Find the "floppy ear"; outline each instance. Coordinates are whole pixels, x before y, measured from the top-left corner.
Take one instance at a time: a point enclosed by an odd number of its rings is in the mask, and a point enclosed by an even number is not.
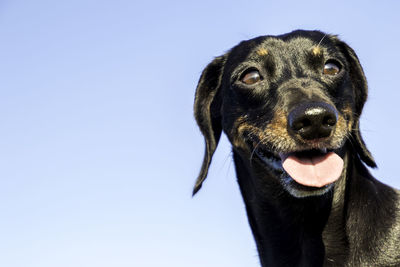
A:
[[[354,124],[352,130],[352,134],[351,138],[352,144],[355,148],[361,160],[365,162],[369,166],[373,168],[377,167],[377,166],[370,152],[367,148],[362,138],[359,125],[359,118],[361,114],[364,104],[367,98],[368,92],[368,88],[366,79],[361,65],[357,56],[352,48],[345,43],[340,41],[339,45],[342,49],[342,53],[346,56],[349,66],[350,79],[352,81],[355,99],[355,113]]]
[[[193,190],[193,196],[200,190],[203,182],[206,178],[211,160],[220,138],[222,130],[220,110],[221,106],[221,98],[218,93],[221,86],[222,75],[224,67],[226,56],[222,56],[214,59],[203,71],[197,86],[194,105],[194,115],[200,129],[205,139],[205,154],[200,172]]]

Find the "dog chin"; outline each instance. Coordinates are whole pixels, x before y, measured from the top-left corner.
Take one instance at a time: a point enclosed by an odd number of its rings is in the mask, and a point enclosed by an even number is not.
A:
[[[286,177],[282,177],[281,180],[283,186],[288,193],[297,198],[301,198],[317,196],[321,196],[331,191],[334,186],[335,183],[333,183],[326,185],[322,187],[315,187],[305,186],[298,183],[294,180],[288,175]]]

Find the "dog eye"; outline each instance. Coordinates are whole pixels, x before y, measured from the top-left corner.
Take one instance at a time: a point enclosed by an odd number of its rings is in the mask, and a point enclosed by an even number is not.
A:
[[[252,85],[260,81],[261,80],[261,76],[258,70],[253,70],[255,69],[248,71],[243,74],[241,79],[240,80],[244,83],[248,85]]]
[[[328,62],[324,65],[323,74],[330,75],[335,75],[339,73],[340,69],[340,68],[337,63],[332,62]]]

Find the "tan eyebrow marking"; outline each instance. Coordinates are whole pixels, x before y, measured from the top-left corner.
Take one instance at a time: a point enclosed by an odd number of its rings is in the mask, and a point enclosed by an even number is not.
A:
[[[312,50],[313,55],[316,56],[320,55],[322,52],[319,46],[315,46]]]
[[[257,54],[260,56],[264,56],[268,55],[268,50],[264,48],[259,48],[261,49],[257,50]]]
[[[317,45],[312,49],[312,54],[313,52],[314,56],[320,56],[322,53],[320,46],[323,41],[327,35],[325,34],[321,39]]]

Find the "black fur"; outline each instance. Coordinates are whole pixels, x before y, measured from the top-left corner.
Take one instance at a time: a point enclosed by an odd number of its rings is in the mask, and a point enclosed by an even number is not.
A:
[[[371,176],[364,164],[373,167],[377,166],[360,135],[359,120],[367,95],[367,84],[362,68],[354,51],[336,37],[317,31],[296,31],[280,36],[264,36],[242,42],[224,55],[216,58],[204,70],[197,87],[194,108],[196,119],[207,144],[202,167],[194,189],[193,195],[199,190],[207,175],[208,168],[223,130],[232,144],[233,154],[239,186],[246,206],[249,222],[255,238],[262,266],[400,266],[400,227],[398,191],[381,183]],[[339,179],[334,183],[320,188],[303,186],[293,181],[279,165],[281,161],[279,154],[296,152],[311,153],[316,149],[325,151],[332,150],[344,159],[344,168]],[[330,136],[326,136],[305,138],[287,129],[293,126],[286,123],[289,114],[301,103],[331,107],[329,111],[338,118],[333,127],[329,128]],[[244,76],[253,71],[260,74],[260,80],[251,84],[244,83]],[[333,62],[341,70],[334,75],[323,73],[324,65]]]

